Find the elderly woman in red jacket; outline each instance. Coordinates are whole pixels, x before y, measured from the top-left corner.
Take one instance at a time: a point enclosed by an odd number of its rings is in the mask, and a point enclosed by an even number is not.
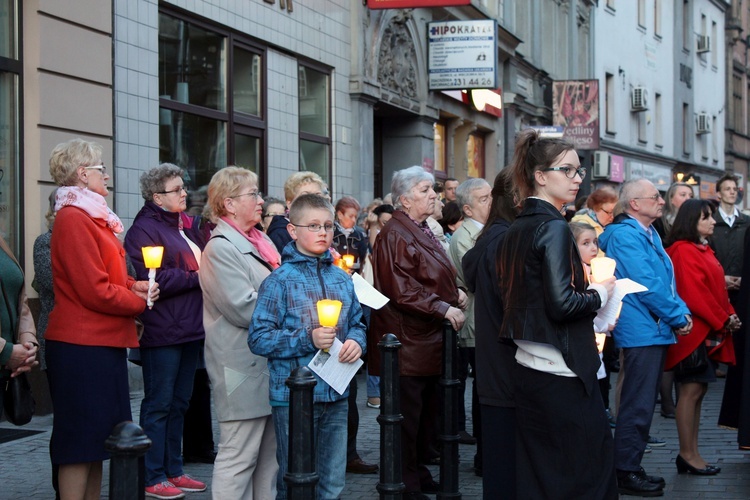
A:
[[[380,375],[380,362],[377,344],[385,333],[394,333],[402,345],[400,352],[400,385],[401,409],[404,418],[402,426],[402,457],[403,479],[406,486],[405,499],[429,498],[423,494],[437,492],[437,486],[428,469],[418,461],[428,458],[431,439],[436,435],[434,423],[438,414],[437,384],[441,371],[442,337],[442,321],[447,318],[457,331],[464,323],[464,315],[460,308],[466,306],[466,294],[456,286],[456,271],[447,255],[428,227],[426,220],[433,212],[437,195],[433,189],[434,178],[421,167],[416,166],[394,173],[391,189],[395,210],[389,223],[381,230],[373,250],[374,286],[391,300],[383,309],[373,311],[368,337],[369,367],[373,375]]]
[[[719,332],[730,332],[739,328],[740,323],[729,300],[722,267],[706,240],[713,232],[715,221],[712,216],[713,206],[707,200],[689,199],[683,203],[676,216],[670,234],[671,244],[667,250],[674,266],[678,294],[688,306],[692,314],[694,326],[690,334],[678,337],[678,343],[669,347],[664,369],[671,369],[699,348],[705,352],[705,342],[709,335]],[[711,363],[706,363],[705,370],[692,374],[675,373],[675,381],[679,383],[679,396],[676,411],[676,418],[680,448],[676,461],[678,472],[702,475],[716,475],[721,469],[709,464],[701,457],[698,448],[698,433],[700,418],[701,404],[709,383],[717,380]],[[725,340],[711,351],[711,356],[720,361],[734,363],[730,337],[726,336]]]

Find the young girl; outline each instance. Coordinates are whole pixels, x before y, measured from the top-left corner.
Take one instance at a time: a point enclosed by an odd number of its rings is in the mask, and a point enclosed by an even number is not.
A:
[[[570,226],[584,266],[584,270],[587,276],[591,276],[591,260],[598,255],[599,248],[596,231],[594,227],[584,222],[571,222]],[[594,323],[594,328],[599,356],[602,361],[597,376],[600,382],[600,388],[608,418],[612,423],[612,418],[607,404],[608,400],[609,384],[609,374],[606,370],[603,361],[603,350],[606,337],[609,336],[609,325],[602,323],[601,325],[595,318]]]

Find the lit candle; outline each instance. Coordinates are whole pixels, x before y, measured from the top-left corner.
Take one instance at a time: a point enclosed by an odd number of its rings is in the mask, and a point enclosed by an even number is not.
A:
[[[597,348],[599,353],[603,352],[604,345],[606,337],[606,333],[595,333],[596,341]]]
[[[591,267],[593,278],[593,282],[599,283],[608,279],[614,275],[616,264],[616,260],[606,257],[596,257],[591,260]]]
[[[317,308],[320,324],[324,327],[336,327],[342,306],[342,302],[337,300],[324,299],[317,302]]]
[[[146,246],[142,248],[145,267],[149,270],[149,283],[147,303],[148,307],[153,307],[153,302],[150,296],[153,287],[155,283],[155,276],[157,268],[161,267],[164,248],[163,246]]]
[[[350,254],[346,254],[342,256],[342,258],[347,268],[351,268],[354,264],[355,256]]]

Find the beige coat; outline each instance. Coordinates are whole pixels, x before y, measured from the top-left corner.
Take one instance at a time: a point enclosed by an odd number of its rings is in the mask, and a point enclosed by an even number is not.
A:
[[[248,328],[256,304],[257,292],[261,283],[271,272],[264,264],[257,249],[235,229],[220,220],[204,250],[200,265],[200,282],[204,298],[203,318],[205,333],[205,362],[211,382],[217,416],[220,422],[257,418],[272,414],[268,399],[269,372],[265,358],[254,355],[248,347]]]
[[[448,254],[457,271],[457,286],[465,290],[468,297],[468,302],[467,307],[464,311],[466,319],[462,328],[459,332],[459,345],[462,347],[475,347],[474,293],[469,292],[464,279],[464,275],[462,265],[463,256],[475,245],[477,238],[481,230],[473,220],[465,219],[463,223],[454,233],[450,241],[449,250]]]

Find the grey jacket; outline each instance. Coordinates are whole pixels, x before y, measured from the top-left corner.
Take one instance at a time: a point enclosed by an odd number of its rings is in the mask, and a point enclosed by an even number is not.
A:
[[[261,261],[261,257],[257,249],[237,231],[226,223],[220,220],[203,252],[200,268],[200,282],[204,300],[203,319],[206,334],[205,345],[205,358],[207,370],[212,384],[217,417],[220,422],[249,419],[270,415],[271,409],[268,399],[269,389],[269,374],[266,359],[251,352],[247,343],[247,332],[256,303],[258,289],[261,283],[271,272]]]

